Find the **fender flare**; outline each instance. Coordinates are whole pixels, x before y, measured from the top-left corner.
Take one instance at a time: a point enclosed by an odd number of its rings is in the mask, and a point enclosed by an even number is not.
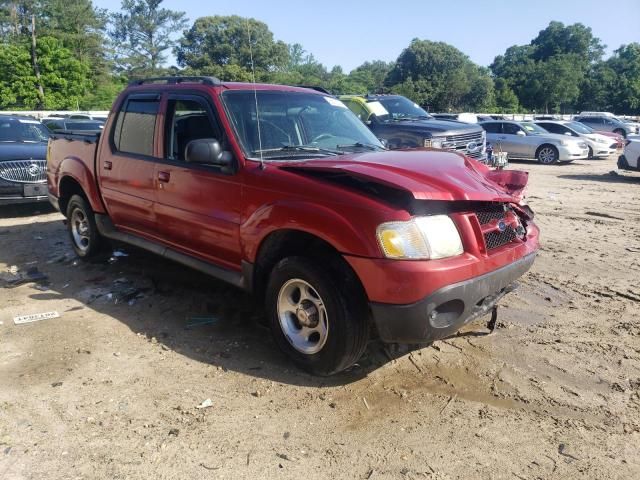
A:
[[[251,262],[255,262],[260,248],[266,238],[275,231],[288,230],[298,231],[312,235],[324,241],[341,253],[360,256],[379,257],[380,253],[375,236],[375,226],[370,230],[359,225],[355,225],[335,210],[312,202],[303,201],[284,201],[265,205],[254,212],[240,227],[240,237],[244,246],[244,258]]]

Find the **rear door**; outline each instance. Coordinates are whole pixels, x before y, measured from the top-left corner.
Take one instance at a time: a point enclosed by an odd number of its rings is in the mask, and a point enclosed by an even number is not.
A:
[[[157,230],[163,241],[177,249],[235,269],[239,269],[241,257],[239,235],[241,204],[241,189],[238,175],[217,166],[188,163],[185,157],[186,146],[193,140],[206,138],[219,140],[223,150],[230,149],[213,106],[206,97],[198,95],[171,95],[167,97],[166,104],[162,161],[157,164],[155,178],[157,193],[156,202]]]
[[[153,93],[129,95],[122,103],[108,138],[109,148],[101,150],[96,167],[96,174],[99,178],[102,195],[109,214],[112,220],[120,229],[147,236],[153,236],[156,224],[154,210],[154,205],[156,189],[154,176],[157,157],[154,140],[157,126],[160,101],[160,95]]]

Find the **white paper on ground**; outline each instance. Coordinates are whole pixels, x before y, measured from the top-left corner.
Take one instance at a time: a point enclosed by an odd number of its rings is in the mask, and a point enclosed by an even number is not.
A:
[[[19,325],[17,324],[22,324],[36,322],[42,320],[56,318],[60,317],[59,313],[56,310],[51,312],[37,313],[36,314],[24,315],[14,317],[14,324]]]

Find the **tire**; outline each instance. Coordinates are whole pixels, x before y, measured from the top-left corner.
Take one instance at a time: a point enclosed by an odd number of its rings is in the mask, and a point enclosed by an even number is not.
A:
[[[72,246],[77,256],[84,260],[88,260],[96,257],[102,252],[105,241],[103,237],[99,234],[95,221],[94,213],[85,198],[79,195],[73,195],[69,201],[66,214],[67,220],[67,224]]]
[[[545,144],[540,147],[536,153],[536,157],[539,163],[544,164],[550,164],[558,162],[559,154],[557,148],[551,145]]]
[[[620,155],[617,162],[617,166],[619,169],[626,170],[630,170],[630,167],[626,158],[624,155]]]
[[[593,154],[593,150],[592,147],[588,147],[588,159],[592,159],[594,158]]]
[[[266,303],[269,323],[276,343],[283,352],[300,368],[314,375],[327,376],[337,373],[353,365],[363,354],[369,338],[368,312],[364,295],[349,278],[354,276],[351,272],[337,272],[304,257],[292,256],[282,260],[272,269],[266,291]],[[322,265],[330,265],[330,261]]]
[[[627,134],[625,130],[619,129],[617,129],[612,132],[619,135],[620,135],[625,139],[627,138]]]

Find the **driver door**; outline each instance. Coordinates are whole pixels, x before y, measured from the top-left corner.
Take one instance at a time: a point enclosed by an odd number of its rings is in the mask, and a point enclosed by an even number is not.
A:
[[[239,235],[241,204],[241,186],[234,167],[230,172],[218,166],[188,163],[185,157],[186,145],[193,140],[207,138],[218,139],[224,151],[229,148],[212,106],[206,98],[198,95],[170,95],[165,103],[164,146],[163,159],[156,164],[156,205],[157,229],[161,236],[161,240],[175,248],[217,263],[232,269],[239,269],[241,258]]]

